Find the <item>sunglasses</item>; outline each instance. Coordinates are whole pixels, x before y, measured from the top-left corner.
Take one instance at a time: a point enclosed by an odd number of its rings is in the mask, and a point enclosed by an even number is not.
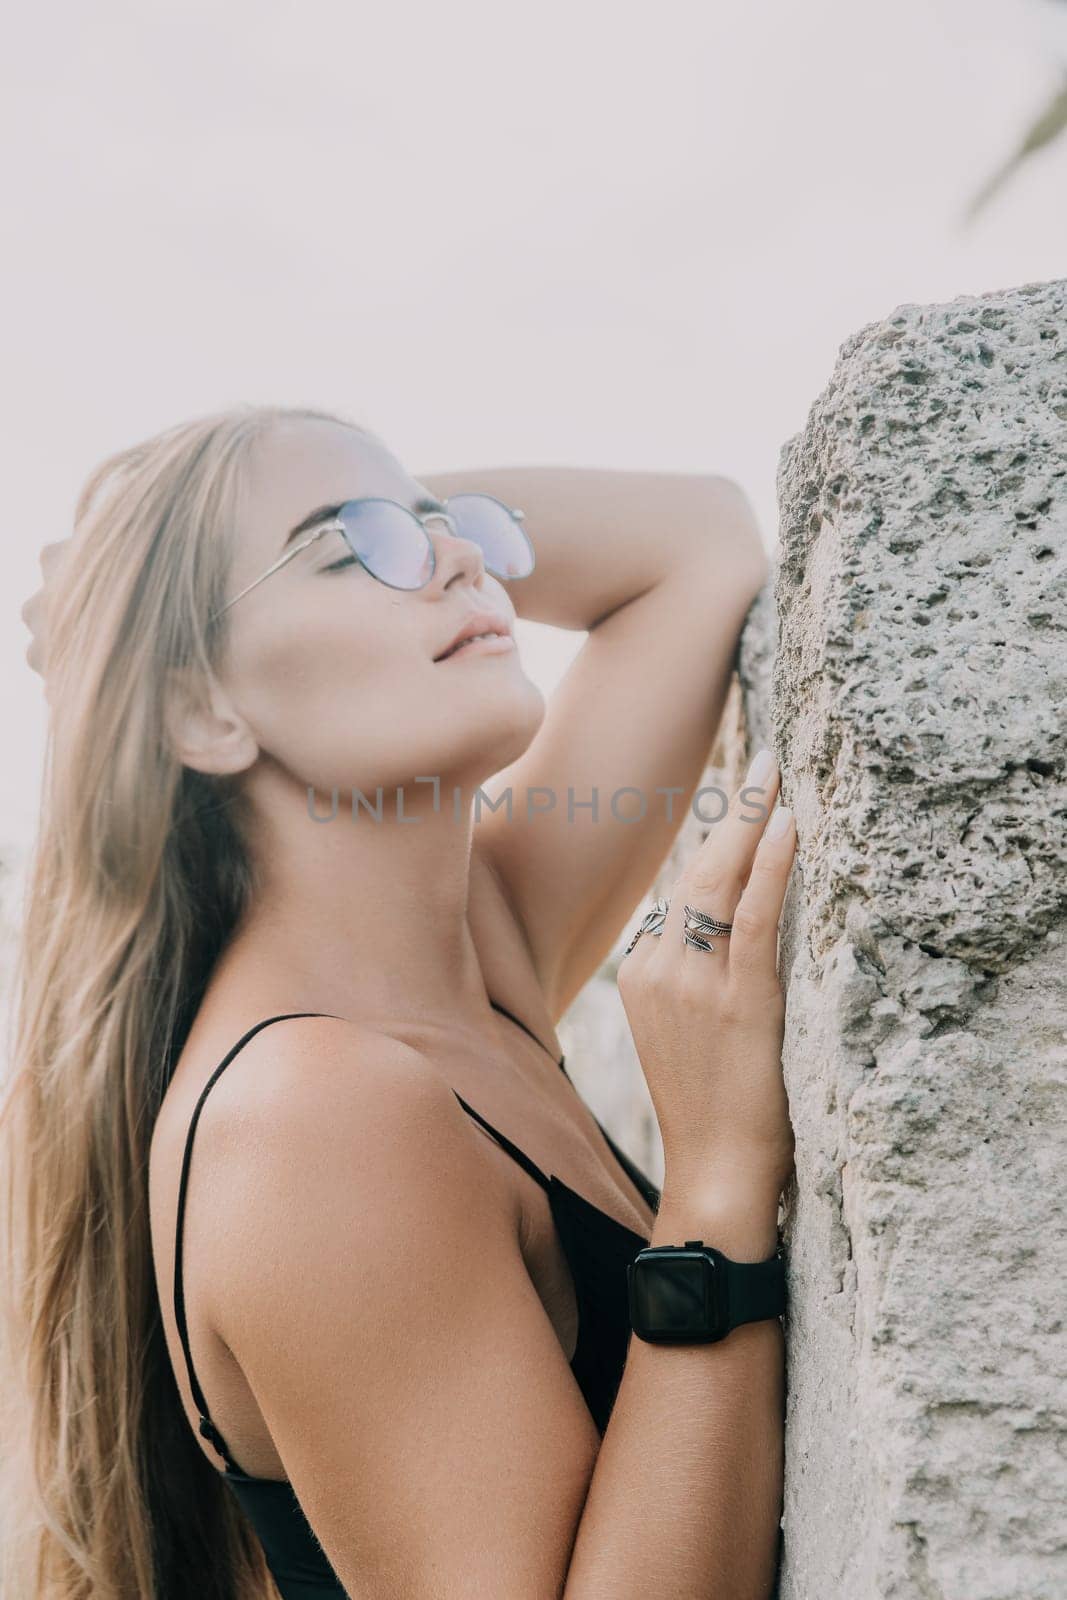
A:
[[[525,515],[488,494],[471,492],[456,495],[439,503],[441,508],[417,513],[392,500],[379,497],[356,498],[340,505],[256,579],[212,614],[212,621],[303,551],[329,533],[341,533],[350,554],[341,561],[355,561],[379,581],[394,589],[413,591],[426,586],[434,574],[437,556],[424,523],[436,517],[449,524],[454,535],[470,540],[481,548],[486,569],[499,579],[510,580],[527,576],[535,569],[535,553],[522,523]]]

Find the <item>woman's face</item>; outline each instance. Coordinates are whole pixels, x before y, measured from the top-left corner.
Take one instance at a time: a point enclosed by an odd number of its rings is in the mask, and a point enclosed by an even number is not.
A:
[[[372,804],[379,784],[390,807],[392,786],[412,783],[415,776],[475,785],[506,765],[526,748],[544,717],[544,698],[523,672],[517,648],[500,654],[473,650],[436,662],[473,611],[490,611],[513,626],[515,613],[505,586],[485,570],[482,550],[435,517],[424,524],[437,558],[433,576],[423,589],[402,592],[380,582],[358,563],[336,566],[349,552],[340,532],[327,533],[238,601],[227,615],[229,637],[218,677],[264,753],[292,775],[302,790],[361,789]],[[382,496],[411,508],[427,492],[380,445],[341,425],[310,419],[284,423],[258,445],[238,522],[228,596],[254,581],[283,553],[288,533],[315,508],[365,496]],[[424,803],[431,787],[427,783],[405,794],[405,801]],[[450,807],[452,795],[444,788],[440,804]]]

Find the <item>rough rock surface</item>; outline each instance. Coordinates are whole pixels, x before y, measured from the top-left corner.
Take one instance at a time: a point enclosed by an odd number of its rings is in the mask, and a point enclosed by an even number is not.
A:
[[[1067,281],[925,306],[905,305],[846,340],[828,384],[779,461],[780,550],[774,586],[754,607],[741,647],[740,679],[750,749],[770,732],[798,824],[798,859],[783,926],[781,967],[788,993],[785,1075],[797,1140],[797,1180],[787,1217],[791,1291],[783,1600],[1062,1600],[1067,1594],[1067,1163],[1067,731]]]

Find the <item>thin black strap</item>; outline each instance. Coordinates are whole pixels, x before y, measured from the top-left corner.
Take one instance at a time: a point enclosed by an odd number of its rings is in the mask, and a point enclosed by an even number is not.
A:
[[[616,1143],[601,1122],[594,1115],[594,1119],[616,1159],[655,1214],[658,1210],[662,1193]],[[547,1183],[542,1172],[520,1151],[489,1125],[485,1123],[490,1132],[510,1150],[531,1172],[547,1188]],[[490,1000],[490,1004],[507,1015],[540,1044],[542,1043],[523,1021],[497,1002]],[[566,1076],[565,1057],[561,1057],[557,1064]],[[483,1119],[475,1111],[474,1116],[484,1123]]]
[[[507,1015],[544,1049],[551,1056],[552,1052],[524,1022],[505,1007],[490,999],[491,1006]],[[556,1064],[562,1069],[564,1068],[565,1056],[562,1056]]]
[[[326,1016],[331,1014],[308,1012],[298,1012],[269,1017],[252,1026],[231,1049],[211,1075],[200,1094],[193,1112],[187,1133],[180,1179],[177,1207],[173,1300],[176,1323],[184,1355],[192,1395],[199,1414],[199,1433],[213,1444],[231,1470],[240,1471],[219,1431],[210,1420],[204,1395],[194,1369],[190,1350],[182,1275],[182,1247],[187,1186],[194,1134],[203,1105],[210,1090],[223,1071],[248,1041],[261,1029],[272,1023],[294,1017]]]
[[[490,1123],[453,1089],[460,1104],[502,1147],[532,1177],[547,1191],[550,1189],[550,1180],[529,1156]]]
[[[608,1131],[599,1120],[594,1118],[610,1149],[623,1169],[631,1179],[655,1215],[658,1211],[662,1193],[649,1178],[614,1140]]]

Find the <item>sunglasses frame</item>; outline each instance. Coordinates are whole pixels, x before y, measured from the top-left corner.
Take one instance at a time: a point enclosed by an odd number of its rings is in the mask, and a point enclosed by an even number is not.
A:
[[[371,577],[389,587],[405,592],[413,592],[429,583],[436,569],[436,553],[432,541],[426,533],[425,524],[435,518],[446,521],[456,535],[456,519],[446,511],[452,501],[469,497],[490,500],[507,512],[522,533],[535,566],[537,554],[523,525],[525,514],[520,509],[509,506],[495,496],[479,491],[465,491],[440,503],[446,509],[417,513],[391,498],[380,496],[360,497],[344,502],[336,515],[309,531],[307,536],[287,551],[264,572],[212,614],[210,621],[214,621],[248,593],[329,532],[339,531],[353,556]],[[390,583],[373,572],[357,549],[352,545],[343,521],[345,513],[351,506],[382,502],[400,510],[419,525],[430,553],[430,571],[425,581],[411,589]],[[517,581],[516,577],[500,574],[487,564],[486,570],[503,581]]]

